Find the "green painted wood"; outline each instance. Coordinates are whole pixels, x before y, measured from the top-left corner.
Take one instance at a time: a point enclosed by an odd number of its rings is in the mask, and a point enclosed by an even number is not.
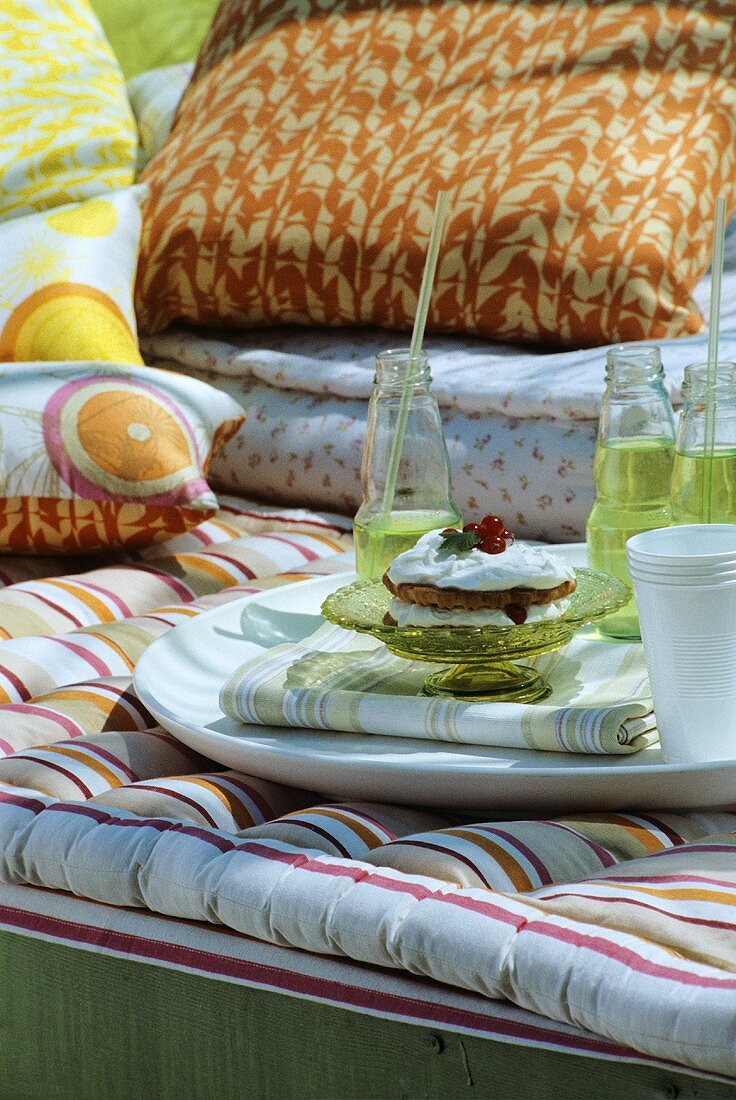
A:
[[[391,1100],[395,1098],[497,1098],[501,1100],[649,1100],[719,1100],[736,1097],[736,1088],[682,1073],[540,1050],[362,1015],[355,1012],[135,961],[119,959],[6,932],[0,934],[0,1100],[334,1100]]]

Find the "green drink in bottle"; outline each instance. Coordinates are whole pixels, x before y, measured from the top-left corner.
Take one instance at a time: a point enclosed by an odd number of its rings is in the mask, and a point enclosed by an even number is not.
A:
[[[421,535],[433,529],[463,525],[460,513],[452,501],[449,460],[436,399],[431,391],[431,378],[426,356],[422,351],[412,357],[408,349],[384,351],[377,356],[374,388],[369,405],[366,439],[361,468],[363,500],[355,518],[356,573],[363,578],[380,578],[396,556],[414,545]],[[390,510],[385,510],[387,472],[404,390],[409,385],[409,404],[396,480]]]
[[[697,364],[686,368],[682,390],[683,408],[679,423],[671,488],[672,522],[676,524],[721,523],[736,523],[736,363],[719,361],[716,365],[714,384],[709,390],[706,385],[707,364]],[[711,425],[710,446],[706,446],[707,420]]]
[[[658,348],[649,346],[620,346],[607,352],[606,390],[603,398],[594,468],[596,500],[587,523],[588,556],[591,567],[630,583],[626,561],[626,541],[635,534],[671,524],[670,485],[675,449],[675,428],[671,404],[664,386],[664,375]],[[624,608],[603,620],[598,627],[600,632],[611,637],[636,640],[640,637],[636,605],[633,597]]]

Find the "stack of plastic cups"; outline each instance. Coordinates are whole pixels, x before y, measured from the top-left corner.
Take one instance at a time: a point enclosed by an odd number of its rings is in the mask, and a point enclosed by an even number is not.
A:
[[[627,543],[628,569],[635,588],[640,626],[664,760],[674,763],[697,762],[736,758],[736,524],[696,524],[657,529],[634,536]]]

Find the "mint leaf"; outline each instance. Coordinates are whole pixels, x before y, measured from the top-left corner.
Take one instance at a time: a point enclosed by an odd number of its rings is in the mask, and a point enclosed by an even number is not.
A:
[[[449,554],[459,554],[467,552],[481,545],[482,540],[478,534],[474,532],[453,531],[441,533],[442,543],[441,550]]]

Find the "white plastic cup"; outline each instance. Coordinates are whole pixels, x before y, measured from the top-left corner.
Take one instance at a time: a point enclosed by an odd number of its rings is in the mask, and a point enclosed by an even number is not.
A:
[[[736,524],[698,524],[656,529],[635,536],[627,542],[627,561],[636,596],[640,626],[663,757],[671,764],[736,759]]]

